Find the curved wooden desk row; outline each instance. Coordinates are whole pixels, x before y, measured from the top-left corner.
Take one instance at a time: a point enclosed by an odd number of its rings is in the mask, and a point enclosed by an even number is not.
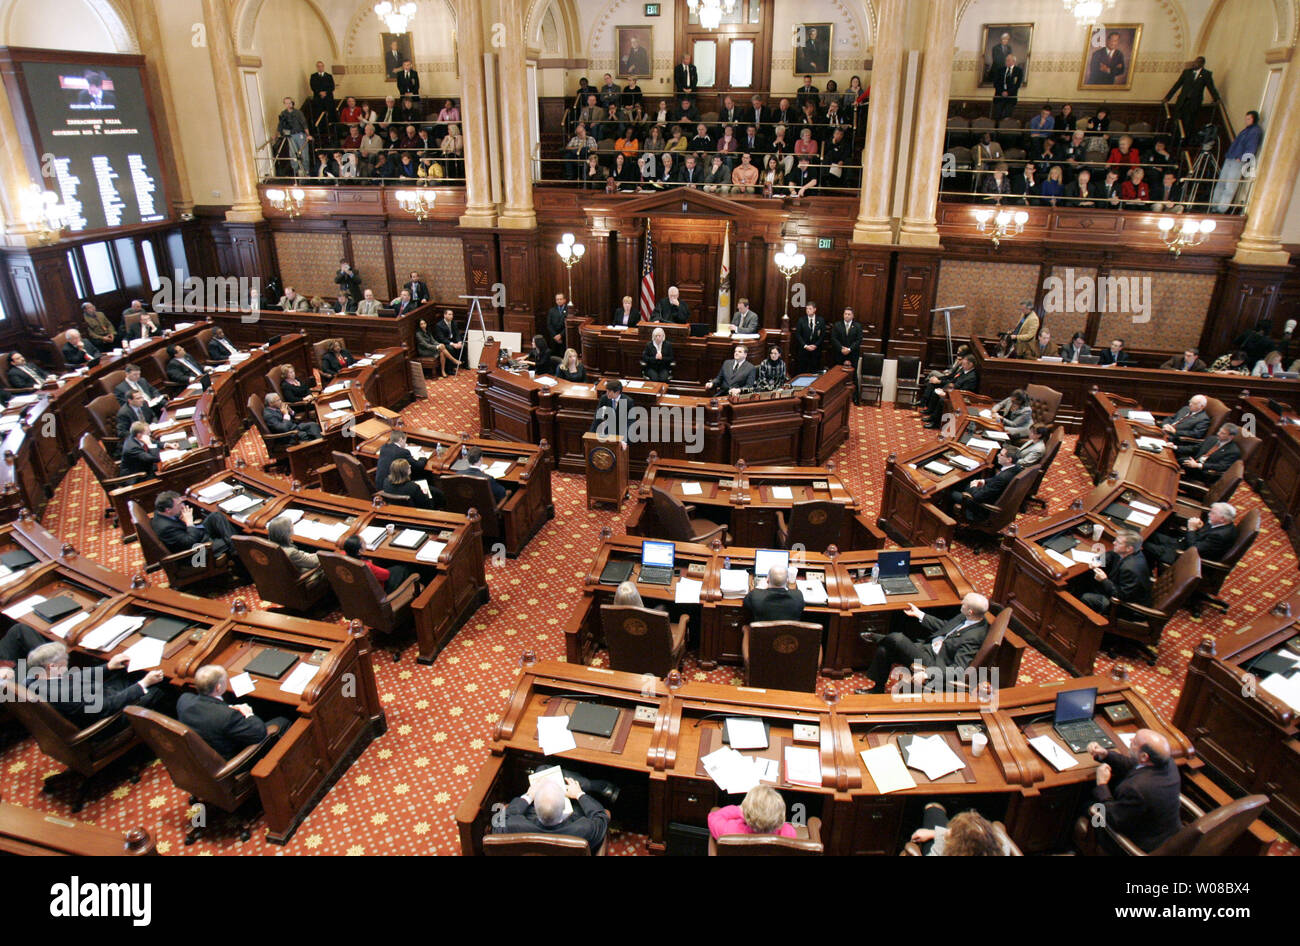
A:
[[[278,478],[248,469],[227,470],[192,486],[185,497],[194,506],[211,512],[227,500],[205,501],[198,494],[223,482],[239,494],[259,501],[239,514],[226,513],[248,533],[265,537],[267,524],[286,510],[301,510],[304,519],[338,531],[337,538],[323,538],[295,533],[295,543],[320,550],[340,551],[347,537],[373,526],[394,526],[394,533],[384,538],[376,548],[366,550],[365,556],[378,562],[398,563],[430,576],[412,606],[421,663],[429,664],[477,607],[489,598],[483,559],[481,519],[476,512],[470,516],[390,505],[382,506],[314,489],[294,490]],[[406,528],[426,533],[423,558],[420,549],[404,549],[392,544],[395,535]],[[432,541],[446,544],[435,557],[428,554]]]
[[[1269,794],[1269,809],[1292,830],[1300,834],[1300,705],[1280,699],[1262,685],[1275,671],[1252,663],[1265,655],[1280,655],[1293,662],[1300,659],[1300,594],[1294,595],[1271,611],[1258,616],[1251,624],[1217,639],[1204,637],[1192,657],[1173,718],[1176,725],[1190,736],[1201,758],[1245,792]]]
[[[889,633],[911,603],[925,609],[956,609],[964,596],[974,590],[951,555],[930,549],[912,548],[911,575],[917,594],[889,596],[883,604],[863,604],[854,585],[868,581],[877,552],[857,551],[830,556],[806,552],[797,578],[819,578],[826,592],[825,603],[807,603],[803,620],[822,624],[825,629],[821,674],[838,679],[869,666],[876,646],[862,642],[860,632]],[[633,578],[647,607],[666,607],[672,615],[689,614],[698,644],[700,666],[710,670],[720,663],[742,664],[743,625],[750,620],[742,596],[724,597],[721,584],[723,568],[742,569],[754,573],[755,549],[739,547],[714,549],[699,544],[675,543],[676,572],[670,585],[649,584]],[[583,600],[565,622],[567,662],[588,664],[603,640],[599,605],[611,603],[616,586],[599,583],[600,575],[609,562],[640,562],[641,540],[634,536],[605,537],[584,583]],[[1009,633],[1008,642],[998,655],[1000,685],[1009,686],[1016,680],[1023,641]],[[702,582],[698,604],[676,602],[682,578]]]
[[[657,518],[652,500],[652,489],[657,486],[699,510],[699,517],[726,524],[734,545],[762,548],[777,548],[778,512],[789,519],[791,507],[800,502],[827,501],[845,506],[844,522],[838,534],[821,533],[811,550],[822,552],[831,544],[844,551],[881,548],[887,537],[862,514],[861,507],[835,472],[833,460],[827,467],[748,467],[741,473],[734,466],[662,459],[653,454],[634,496],[634,504],[625,526],[629,535],[663,538],[666,533]]]
[[[747,349],[747,360],[756,365],[765,359],[771,345],[778,345],[788,366],[790,338],[787,315],[782,317],[783,329],[761,329],[757,336],[733,338],[728,334],[714,332],[705,336],[691,336],[687,324],[641,322],[631,330],[614,327],[594,319],[569,317],[568,338],[579,337],[581,359],[589,374],[638,379],[642,374],[641,357],[654,329],[663,328],[673,352],[673,388],[685,387],[703,394],[703,385],[716,377],[720,366],[732,356],[735,346],[743,344]]]
[[[299,655],[299,663],[318,668],[300,693],[286,692],[280,682],[257,676],[251,696],[276,705],[278,712],[294,720],[287,731],[251,770],[265,810],[268,840],[283,844],[329,787],[371,739],[386,731],[386,721],[376,688],[368,635],[358,621],[348,627],[244,608],[241,600],[235,606],[145,584],[142,575],[133,580],[88,560],[28,518],[0,527],[0,552],[22,548],[40,560],[0,586],[0,607],[12,610],[35,594],[50,598],[65,594],[80,603],[86,618],[68,618],[52,627],[32,611],[20,619],[52,640],[61,638],[76,659],[101,661],[133,645],[142,636],[134,631],[110,651],[93,650],[82,644],[95,629],[114,616],[175,617],[193,624],[193,630],[167,643],[160,667],[174,686],[190,686],[199,667],[217,662],[235,676],[268,646]]]
[[[62,818],[36,810],[0,801],[0,853],[21,856],[128,856],[157,854],[154,841],[144,828],[134,828],[124,833],[108,830],[89,823]]]
[[[1284,407],[1279,413],[1267,398],[1250,396],[1242,399],[1241,413],[1253,415],[1260,443],[1251,458],[1247,474],[1268,507],[1279,519],[1294,549],[1300,554],[1300,425],[1296,409]]]
[[[524,769],[543,760],[537,737],[538,717],[567,713],[583,698],[619,708],[620,720],[609,739],[576,734],[577,748],[547,763],[573,764],[618,782],[629,799],[647,798],[645,811],[620,809],[619,817],[648,833],[651,852],[664,853],[671,822],[704,826],[711,807],[739,802],[739,796],[723,794],[706,772],[699,759],[721,746],[721,723],[726,716],[758,717],[770,725],[769,749],[746,754],[779,760],[794,740],[794,724],[816,724],[821,769],[820,786],[788,783],[783,766],[776,784],[791,811],[800,803],[806,817],[820,817],[826,854],[896,855],[920,821],[922,804],[933,799],[977,808],[988,818],[1003,821],[1011,837],[1026,854],[1060,849],[1094,782],[1095,764],[1087,754],[1071,754],[1078,764],[1059,773],[1028,744],[1028,738],[1049,733],[1054,699],[1059,688],[1098,687],[1097,723],[1115,739],[1145,726],[1167,735],[1189,788],[1201,765],[1185,735],[1163,721],[1130,685],[1098,676],[1056,685],[1016,687],[999,691],[996,706],[970,700],[936,703],[887,696],[831,696],[685,682],[676,687],[638,675],[554,662],[526,663],[494,734],[490,757],[456,812],[463,854],[478,854],[494,810],[528,787]],[[911,769],[917,787],[886,794],[879,792],[859,753],[904,735],[942,734],[963,761],[964,768],[933,782]],[[955,736],[958,723],[979,723],[989,736],[988,749],[978,759]],[[1266,830],[1244,836],[1241,853],[1260,853],[1275,836]],[[1132,721],[1112,727],[1102,707],[1125,703],[1135,715]],[[657,716],[650,725],[631,722],[637,706],[653,707]]]
[[[742,458],[751,464],[815,466],[826,462],[847,438],[853,379],[848,369],[837,365],[802,390],[760,393],[724,399],[670,395],[665,384],[636,379],[624,382],[623,392],[637,407],[662,409],[647,418],[648,432],[645,438],[629,444],[630,469],[639,474],[644,471],[651,450],[663,458],[734,464]],[[526,372],[514,372],[497,367],[499,346],[490,340],[479,363],[477,388],[481,436],[531,443],[548,442],[552,447],[554,464],[561,472],[584,473],[585,459],[582,438],[590,427],[606,381],[592,385],[529,377]],[[700,452],[690,454],[680,433],[682,417],[703,417],[703,434],[694,433]],[[671,432],[667,438],[657,436],[667,426]]]

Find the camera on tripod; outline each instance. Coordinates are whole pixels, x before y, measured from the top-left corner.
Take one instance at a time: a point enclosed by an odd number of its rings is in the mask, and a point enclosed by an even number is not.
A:
[[[1199,146],[1203,151],[1207,151],[1211,149],[1217,144],[1219,131],[1216,125],[1211,123],[1205,125],[1194,134],[1193,139],[1194,143]]]

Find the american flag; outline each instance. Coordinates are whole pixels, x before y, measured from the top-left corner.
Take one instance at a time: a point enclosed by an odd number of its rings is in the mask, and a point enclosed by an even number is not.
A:
[[[654,271],[655,261],[653,238],[650,230],[647,226],[640,290],[640,316],[643,321],[649,321],[653,312],[656,298],[655,293],[655,275]]]

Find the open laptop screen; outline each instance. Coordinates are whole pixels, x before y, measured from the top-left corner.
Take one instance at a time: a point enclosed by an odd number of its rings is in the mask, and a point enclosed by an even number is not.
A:
[[[880,578],[906,577],[909,573],[910,565],[910,551],[883,551],[878,553],[877,560]]]
[[[1094,717],[1097,692],[1097,687],[1058,692],[1056,697],[1054,723],[1062,723],[1090,719]]]
[[[755,552],[754,574],[756,579],[766,579],[771,569],[778,566],[788,568],[789,564],[789,552],[785,550],[776,550],[760,549]]]
[[[643,541],[642,550],[642,565],[651,566],[661,566],[672,567],[675,562],[675,544],[671,542],[651,541]]]

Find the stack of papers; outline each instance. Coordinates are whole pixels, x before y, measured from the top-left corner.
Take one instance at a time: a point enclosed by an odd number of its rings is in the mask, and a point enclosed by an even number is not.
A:
[[[145,616],[116,615],[86,634],[80,644],[90,649],[104,651],[113,649],[127,636],[140,628],[145,622]]]
[[[446,547],[447,543],[433,540],[428,540],[421,547],[416,555],[416,560],[420,562],[431,563],[436,563],[439,557]]]
[[[864,581],[853,585],[862,606],[882,605],[886,603],[886,597],[882,587],[878,582]]]
[[[1276,672],[1263,679],[1259,686],[1274,697],[1288,705],[1294,710],[1300,711],[1300,674],[1284,675]]]
[[[328,405],[331,409],[336,410],[350,411],[352,407],[351,401],[347,399],[342,399],[335,401],[331,401]]]
[[[351,417],[352,415],[351,410],[336,410],[325,413],[325,420],[333,420]]]
[[[1166,446],[1166,442],[1162,439],[1146,436],[1140,436],[1136,438],[1138,447],[1153,451],[1162,451]]]
[[[991,409],[982,409],[978,412],[978,416],[985,419],[991,419],[993,415]]]
[[[6,616],[14,620],[18,620],[32,612],[35,606],[42,603],[47,600],[43,595],[36,594],[28,597],[5,608],[2,613]]]
[[[203,502],[218,502],[234,495],[235,487],[228,482],[222,481],[199,490],[195,494],[198,499]]]
[[[568,728],[569,716],[540,716],[537,721],[538,731],[538,742],[543,754],[548,756],[571,750],[576,748],[576,742],[572,733]]]
[[[372,357],[368,356],[357,360],[354,364],[355,367],[364,367],[373,364],[374,362]]]
[[[792,489],[787,486],[773,486],[771,489],[772,498],[775,500],[793,500],[793,496]]]
[[[174,413],[175,418],[179,420],[187,419],[191,418],[195,415],[196,411],[195,407],[178,408]]]
[[[624,388],[632,388],[634,389],[644,387],[645,382],[638,380],[626,380],[622,382]]]
[[[326,395],[335,393],[346,390],[350,387],[350,380],[343,380],[330,385],[323,389],[322,394]]]
[[[220,509],[232,515],[240,513],[261,502],[260,498],[247,494],[242,494],[231,497],[218,505]]]
[[[288,517],[290,521],[296,523],[304,516],[304,510],[293,508],[288,508],[281,511],[280,516]]]
[[[177,449],[162,449],[160,452],[160,461],[166,463],[184,456],[186,451]]]
[[[913,738],[906,749],[907,763],[909,767],[922,771],[930,781],[934,781],[966,766],[952,750],[942,735],[933,734],[928,736],[918,736]]]
[[[543,376],[533,375],[533,380],[542,385],[549,388],[558,385],[558,379],[548,376]]]
[[[722,569],[720,575],[720,584],[723,597],[744,597],[750,589],[749,582],[749,571],[740,569]]]
[[[1031,745],[1060,772],[1078,765],[1078,760],[1048,735],[1040,735],[1028,740]]]
[[[769,743],[766,727],[762,720],[752,718],[736,717],[730,717],[725,720],[724,725],[728,742],[731,748],[736,750],[755,749],[766,749]]]
[[[973,449],[981,450],[987,453],[997,448],[998,445],[996,441],[974,437],[968,442],[967,446]]]
[[[499,460],[490,464],[485,471],[489,477],[498,478],[504,476],[511,468],[513,464],[511,460]]]
[[[702,581],[688,578],[678,578],[675,589],[675,603],[682,604],[699,604]]]
[[[818,788],[822,787],[821,759],[819,750],[811,747],[795,746],[786,746],[784,750],[785,780],[791,784]]]
[[[702,495],[702,486],[697,482],[683,482],[680,487],[683,495]]]
[[[807,605],[819,605],[828,603],[828,594],[822,581],[818,579],[800,579],[794,582],[802,594]]]
[[[125,651],[128,658],[128,668],[129,672],[145,671],[158,667],[161,663],[163,656],[165,644],[162,640],[143,636]]]
[[[922,468],[930,472],[941,476],[951,472],[954,467],[936,460],[932,460],[924,464]]]
[[[1050,558],[1058,564],[1067,569],[1071,568],[1075,563],[1074,559],[1058,552],[1053,549],[1043,546],[1042,551]]]
[[[1137,422],[1152,425],[1155,423],[1154,415],[1147,411],[1135,410],[1128,410],[1127,415],[1128,419]]]
[[[293,535],[312,540],[334,543],[349,529],[347,523],[343,522],[324,523],[312,520],[301,519],[293,525]]]
[[[705,756],[700,760],[708,774],[723,791],[730,794],[743,794],[758,786],[761,781],[772,783],[778,782],[779,771],[775,760],[752,758],[744,755],[731,746],[725,746]]]
[[[50,633],[62,639],[66,638],[68,633],[75,627],[89,619],[90,615],[88,612],[82,611],[67,618],[55,625],[49,628]]]
[[[1128,504],[1131,508],[1153,516],[1161,511],[1158,507],[1149,504],[1144,502],[1133,500],[1129,500]]]
[[[286,676],[280,688],[285,693],[296,695],[301,695],[319,670],[319,666],[300,661],[291,673]]]
[[[1010,437],[1008,434],[1002,431],[986,430],[985,435],[990,439],[1001,442],[1009,441]]]
[[[386,535],[386,530],[384,526],[370,526],[361,530],[359,534],[360,539],[364,548],[372,550],[378,547],[382,542]]]
[[[169,443],[182,442],[188,439],[188,432],[184,430],[177,430],[160,436],[160,443]]]
[[[860,755],[878,791],[883,794],[916,788],[916,783],[908,770],[896,745],[891,742],[872,749],[861,751]]]
[[[1126,521],[1140,527],[1144,527],[1152,524],[1155,516],[1134,510],[1127,518]]]
[[[979,461],[960,455],[952,455],[947,458],[950,462],[968,471],[976,470],[980,465]]]

